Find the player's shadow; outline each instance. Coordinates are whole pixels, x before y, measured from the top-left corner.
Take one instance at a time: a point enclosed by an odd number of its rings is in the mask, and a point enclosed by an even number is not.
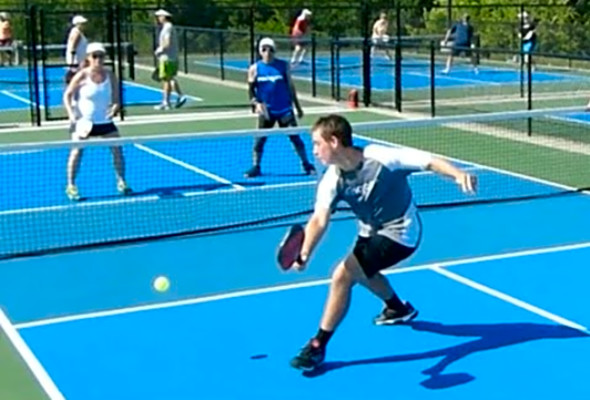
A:
[[[536,340],[551,339],[562,339],[588,337],[589,335],[577,330],[560,325],[525,323],[480,324],[462,325],[447,325],[435,322],[421,321],[408,323],[414,330],[461,337],[473,337],[474,339],[460,344],[420,353],[415,353],[346,361],[327,362],[312,372],[304,373],[304,376],[312,378],[320,376],[333,370],[361,365],[391,363],[443,357],[437,364],[421,372],[429,377],[420,384],[429,389],[443,389],[467,383],[476,378],[468,373],[461,373],[445,374],[444,370],[451,364],[474,353],[518,344]]]

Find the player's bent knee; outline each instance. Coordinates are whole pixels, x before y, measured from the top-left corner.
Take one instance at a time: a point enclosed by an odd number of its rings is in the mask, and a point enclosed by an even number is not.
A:
[[[332,275],[332,284],[340,286],[351,286],[355,281],[352,273],[345,267],[344,263],[340,263],[334,271]]]

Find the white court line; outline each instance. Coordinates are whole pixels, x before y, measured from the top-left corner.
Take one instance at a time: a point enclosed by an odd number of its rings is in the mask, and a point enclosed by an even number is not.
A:
[[[0,93],[1,93],[16,100],[24,103],[28,105],[32,105],[35,104],[35,103],[24,97],[20,96],[17,95],[7,90],[2,90]]]
[[[179,166],[196,173],[204,176],[221,183],[232,186],[235,189],[241,190],[245,190],[245,187],[234,183],[220,176],[214,174],[182,161],[146,146],[139,144],[135,144],[134,146],[139,149],[150,154]]]
[[[162,90],[159,89],[148,85],[138,83],[131,81],[124,81],[124,85],[128,85],[131,87],[135,87],[146,90],[162,93]],[[204,100],[203,99],[199,97],[188,95],[186,95],[187,98],[196,101],[200,102]]]
[[[470,287],[474,289],[506,302],[547,319],[556,323],[562,325],[578,330],[586,334],[590,334],[587,328],[579,324],[526,302],[502,292],[445,269],[434,266],[431,270],[450,279]]]
[[[120,199],[88,202],[76,202],[68,204],[51,206],[46,206],[4,210],[0,212],[0,216],[11,215],[46,212],[51,211],[64,211],[69,209],[91,207],[99,207],[107,205],[115,205],[133,203],[137,203],[162,200],[159,195],[147,195],[139,197],[121,197]],[[248,188],[247,190],[256,192],[260,191],[275,190],[279,188],[287,188],[301,186],[315,186],[316,181],[310,181],[291,183],[265,185]],[[206,191],[186,192],[181,194],[187,197],[207,196],[210,195],[231,193],[244,190],[235,188],[233,189],[222,189]]]
[[[500,86],[504,84],[493,81],[489,81],[478,79],[474,79],[454,77],[446,74],[435,73],[435,77],[441,79],[452,80],[466,82],[475,83],[481,85],[496,86]],[[405,72],[406,74],[424,77],[430,77],[430,73],[409,72]],[[442,87],[438,85],[437,89],[446,87],[443,85]]]
[[[162,303],[81,314],[55,318],[43,319],[14,325],[16,329],[23,329],[82,320],[114,316],[146,311],[170,308],[250,296],[318,286],[329,284],[331,279],[321,279],[312,281],[253,289],[243,290],[215,295]],[[426,270],[430,270],[435,267],[441,268],[467,264],[476,264],[481,262],[522,257],[528,256],[590,248],[590,242],[585,242],[574,244],[541,248],[483,256],[448,261],[387,270],[382,273],[386,275]]]
[[[65,398],[59,390],[47,372],[28,346],[7,317],[2,309],[0,307],[0,329],[4,331],[9,340],[26,364],[47,395],[48,395],[51,400],[64,400]]]

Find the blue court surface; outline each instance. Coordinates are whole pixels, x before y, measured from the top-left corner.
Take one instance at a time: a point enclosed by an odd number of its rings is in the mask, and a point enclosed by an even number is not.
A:
[[[29,89],[27,71],[25,67],[10,67],[1,69],[3,75],[0,79],[0,111],[11,111],[28,109],[33,101],[31,100]],[[50,69],[44,78],[41,74],[40,77],[40,107],[60,108],[63,103],[63,95],[65,88],[65,84],[63,81],[64,71],[61,69]],[[126,105],[154,105],[159,104],[162,100],[162,90],[159,88],[126,80],[123,83],[123,103]],[[200,101],[201,98],[191,97],[192,100]],[[4,83],[1,81],[16,82],[21,82],[17,84],[13,83]],[[172,101],[176,100],[176,94],[172,94]],[[48,82],[47,87],[43,84],[44,79]]]
[[[590,195],[577,194],[526,201],[469,206],[423,211],[424,237],[417,253],[388,275],[395,289],[421,312],[409,326],[375,327],[370,320],[383,306],[361,287],[355,289],[349,315],[331,340],[325,365],[317,371],[303,374],[289,367],[289,361],[316,330],[327,291],[327,278],[338,260],[350,249],[357,233],[354,220],[334,220],[305,273],[281,273],[275,264],[275,250],[286,229],[280,226],[10,260],[0,263],[0,277],[7,283],[0,292],[0,303],[22,338],[40,364],[34,372],[47,371],[43,386],[72,400],[113,399],[365,399],[380,398],[465,400],[469,399],[590,398],[590,388],[585,382],[590,354],[587,259],[590,255]],[[232,142],[241,153],[227,152],[222,159],[210,156],[215,141],[152,142],[125,147],[129,183],[138,194],[127,200],[116,196],[107,149],[87,149],[78,185],[85,202],[70,205],[64,197],[66,149],[4,154],[0,174],[5,186],[17,190],[0,198],[5,232],[15,228],[9,215],[24,213],[30,221],[72,226],[77,223],[75,211],[97,208],[117,214],[121,204],[138,213],[137,202],[154,203],[180,220],[201,213],[224,214],[227,219],[250,212],[227,205],[192,211],[177,208],[179,196],[216,197],[223,193],[245,193],[271,210],[261,189],[313,186],[314,178],[304,177],[287,138],[269,138],[262,177],[247,182],[241,174],[250,164],[251,139],[241,137]],[[563,189],[551,183],[455,160],[481,177],[481,197],[491,197],[490,189],[528,193],[551,193]],[[414,190],[444,201],[462,198],[454,185],[426,172],[412,177]],[[158,275],[170,276],[172,289],[162,295],[151,290],[151,280]],[[56,166],[34,174],[12,174],[8,171],[37,164]],[[102,234],[133,229],[112,218]],[[281,158],[281,166],[271,170],[271,159]],[[32,186],[42,195],[29,196]],[[37,234],[31,234],[31,241],[44,240]]]
[[[507,63],[503,66],[480,65],[476,74],[468,59],[456,56],[454,65],[449,73],[442,73],[445,67],[444,62],[437,62],[435,66],[435,84],[436,88],[494,87],[519,86],[521,82],[521,73],[519,65]],[[431,84],[430,69],[428,61],[419,58],[405,57],[402,63],[402,87],[406,90],[417,90],[429,88]],[[358,55],[349,55],[343,54],[340,58],[340,70],[335,70],[335,79],[340,79],[340,85],[347,87],[363,88],[363,81],[362,58]],[[393,62],[388,61],[384,56],[377,52],[373,59],[375,64],[372,69],[371,78],[371,85],[373,90],[385,90],[389,91],[395,88],[395,78]],[[535,71],[533,75],[533,84],[570,81],[588,80],[578,74],[569,74],[565,72],[557,72]],[[329,57],[316,57],[316,81],[321,84],[331,84],[331,62]],[[311,80],[312,76],[309,55],[305,62],[293,68],[292,73],[296,79]],[[249,60],[227,58],[224,62],[225,68],[247,72],[249,65]],[[204,61],[195,61],[195,65],[216,66],[217,61],[212,59]],[[283,59],[291,56],[283,54]]]

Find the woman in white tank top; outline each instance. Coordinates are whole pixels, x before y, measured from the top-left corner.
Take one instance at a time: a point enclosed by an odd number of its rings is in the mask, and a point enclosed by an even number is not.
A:
[[[72,126],[72,140],[78,141],[90,138],[108,138],[119,137],[119,133],[112,119],[118,112],[120,108],[117,77],[103,65],[106,52],[104,46],[100,43],[90,43],[87,48],[86,58],[88,65],[77,73],[70,82],[64,94],[64,104]],[[68,182],[66,190],[67,195],[72,201],[80,200],[80,195],[75,183],[83,151],[82,148],[73,147],[70,153],[67,169]],[[117,190],[122,194],[130,194],[131,190],[127,185],[125,179],[124,157],[120,146],[111,147],[117,182]],[[77,106],[73,106],[72,101],[75,94],[77,98]]]

